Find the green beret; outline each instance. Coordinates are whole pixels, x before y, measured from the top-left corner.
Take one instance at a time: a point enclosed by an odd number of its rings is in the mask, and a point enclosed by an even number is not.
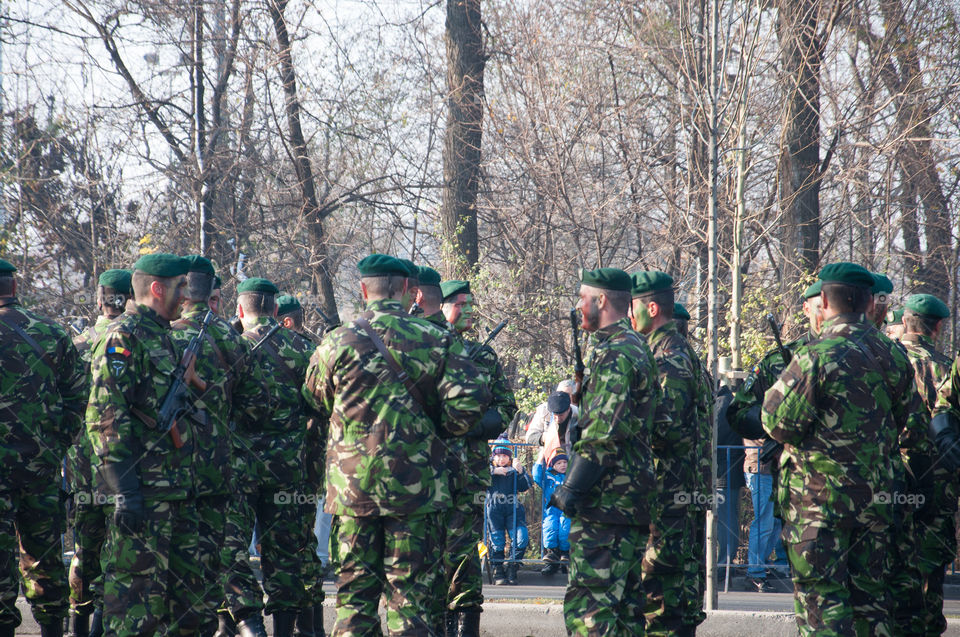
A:
[[[189,263],[189,272],[196,272],[215,276],[215,270],[211,261],[207,258],[200,255],[191,255],[184,257]]]
[[[643,296],[649,294],[665,290],[670,290],[673,286],[673,278],[668,274],[658,271],[642,271],[632,274],[632,286],[631,291],[633,297]]]
[[[132,292],[131,284],[132,274],[129,270],[123,269],[110,269],[105,271],[99,276],[98,285],[104,287],[111,288],[119,293],[131,296]]]
[[[441,283],[440,285],[443,301],[445,301],[449,298],[462,293],[466,294],[470,294],[470,285],[469,281],[457,280],[449,280]]]
[[[821,270],[819,276],[819,280],[826,283],[839,283],[847,285],[872,289],[875,283],[873,275],[866,269],[859,265],[848,262],[839,262],[826,265]]]
[[[688,321],[691,319],[690,315],[686,308],[679,302],[675,302],[673,314],[673,318],[681,320]]]
[[[818,280],[808,287],[805,291],[803,295],[804,299],[808,299],[821,295],[822,281]]]
[[[615,291],[629,291],[631,287],[631,280],[629,275],[621,269],[607,267],[591,270],[581,269],[580,274],[580,282],[585,285],[597,288]]]
[[[904,308],[900,308],[900,309],[888,311],[886,315],[885,321],[887,325],[902,325],[902,320],[904,312]]]
[[[222,281],[220,277],[221,276],[215,276],[214,279],[214,284],[212,289],[216,290],[222,288]]]
[[[302,308],[301,304],[297,298],[287,293],[276,298],[276,302],[278,309],[278,317],[295,311]]]
[[[412,261],[408,259],[398,258],[399,261],[406,267],[407,271],[407,278],[417,279],[419,272],[418,268]]]
[[[945,303],[935,296],[930,294],[913,294],[906,299],[904,306],[907,309],[917,314],[930,317],[937,319],[944,319],[949,317],[950,313],[948,308]]]
[[[12,264],[4,259],[0,259],[0,276],[7,276],[11,275],[17,271],[17,268]]]
[[[278,288],[272,282],[267,279],[258,277],[253,277],[245,280],[237,286],[237,294],[250,293],[257,293],[275,295],[278,293]]]
[[[878,294],[883,293],[888,294],[892,294],[894,289],[893,283],[885,274],[879,273],[871,273],[874,279],[874,283],[871,289],[871,294]]]
[[[189,271],[189,264],[188,260],[174,254],[162,253],[145,254],[139,258],[134,265],[134,270],[156,277],[166,278],[184,275]]]
[[[417,277],[421,286],[440,286],[441,278],[440,274],[434,269],[427,266],[418,266],[418,275]]]
[[[357,265],[361,277],[368,277],[394,275],[409,277],[410,275],[408,268],[402,261],[392,256],[374,253],[361,260]]]

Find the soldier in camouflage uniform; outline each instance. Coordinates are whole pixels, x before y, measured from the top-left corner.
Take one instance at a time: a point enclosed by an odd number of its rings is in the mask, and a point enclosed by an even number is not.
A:
[[[251,418],[251,413],[239,414],[236,425],[238,465],[244,468],[236,477],[238,496],[228,515],[226,547],[229,555],[228,572],[225,585],[227,604],[243,637],[265,637],[262,613],[273,615],[274,635],[290,637],[298,612],[305,604],[305,588],[300,563],[307,540],[303,531],[303,502],[313,499],[304,492],[304,442],[309,411],[299,391],[309,362],[310,347],[295,340],[291,331],[280,329],[254,353],[254,361],[266,380],[269,412],[262,417]],[[262,341],[276,324],[276,286],[264,278],[249,278],[238,285],[238,315],[244,327],[243,336],[251,346]],[[262,592],[249,562],[248,547],[255,523],[261,545],[262,584],[269,600],[264,608]]]
[[[778,492],[794,582],[796,615],[800,634],[834,635],[892,635],[891,602],[884,578],[884,561],[876,558],[889,552],[897,474],[899,435],[905,429],[916,430],[921,408],[910,364],[866,319],[874,279],[868,271],[854,264],[842,263],[825,266],[819,275],[822,285],[818,337],[798,349],[781,376],[765,396],[761,422],[771,438],[783,444]]]
[[[301,511],[304,539],[300,559],[302,576],[305,587],[304,605],[298,615],[296,628],[299,635],[323,636],[322,605],[324,594],[322,587],[324,568],[317,551],[318,540],[314,528],[320,511],[319,506],[322,496],[325,459],[325,449],[320,436],[320,423],[318,418],[313,417],[308,421],[305,435],[303,492],[307,496],[301,499]],[[306,334],[303,309],[296,297],[289,295],[277,296],[277,320],[285,327],[296,346],[309,356],[315,348],[315,344]]]
[[[940,384],[930,424],[930,435],[935,439],[937,454],[937,464],[945,467],[952,474],[955,488],[957,472],[960,468],[960,354],[958,354],[950,368],[949,377],[944,379]],[[943,555],[948,554],[951,561],[956,552],[955,530],[953,526],[954,517],[946,514],[947,521],[942,529],[939,541],[943,546]],[[942,633],[945,628],[941,607],[928,607],[934,616],[930,622],[928,635],[933,635],[937,629]],[[928,539],[933,543],[934,539],[924,534],[924,545]],[[934,573],[931,577],[931,581],[938,574]],[[956,506],[954,501],[950,506]]]
[[[913,533],[909,547],[903,547],[906,558],[893,565],[893,594],[898,633],[908,635],[941,635],[948,625],[942,613],[944,572],[946,567],[955,557],[957,548],[954,518],[957,511],[958,486],[956,473],[949,470],[946,464],[924,457],[915,448],[907,449],[907,459],[913,475],[924,486],[923,493],[928,499],[913,518]],[[944,320],[949,317],[949,308],[933,295],[915,293],[906,300],[903,321],[905,332],[901,339],[914,371],[917,388],[927,413],[932,413],[937,403],[938,389],[948,377],[951,360],[936,349],[935,343]]]
[[[81,426],[86,384],[81,360],[67,333],[57,324],[22,307],[16,296],[15,266],[0,258],[0,392],[0,538],[0,637],[12,637],[22,618],[16,604],[22,575],[25,594],[44,637],[60,637],[68,606],[68,595],[61,540],[66,522],[59,489],[61,459]],[[18,548],[20,560],[20,574],[15,563]]]
[[[874,284],[871,289],[872,299],[872,304],[867,313],[869,321],[873,323],[878,329],[882,330],[887,316],[894,287],[892,282],[885,274],[876,272],[871,274],[874,278]]]
[[[650,536],[643,564],[643,584],[646,595],[645,614],[647,635],[693,635],[696,626],[706,618],[702,608],[701,542],[696,539],[703,531],[698,513],[709,503],[712,490],[704,481],[702,462],[704,425],[710,425],[708,396],[702,392],[704,380],[696,356],[673,322],[674,294],[672,277],[659,271],[643,271],[632,275],[633,319],[635,329],[645,335],[654,357],[663,395],[663,407],[673,422],[669,428],[654,430],[652,439],[656,475],[660,488],[659,517],[650,525]]]
[[[449,507],[450,489],[443,468],[445,453],[440,435],[463,436],[478,426],[491,396],[478,381],[475,367],[466,358],[462,343],[431,322],[408,315],[399,301],[407,294],[409,269],[395,258],[384,255],[371,255],[358,264],[366,310],[360,319],[329,332],[312,358],[303,392],[308,401],[329,419],[322,436],[327,442],[326,511],[335,515],[336,558],[338,567],[335,635],[379,635],[378,605],[382,594],[385,598],[389,634],[429,635],[437,624],[434,600],[439,572],[437,513]]]
[[[483,496],[490,485],[488,438],[495,438],[500,432],[492,425],[487,437],[463,439],[464,462],[453,469],[459,473],[458,487],[453,494],[453,506],[444,528],[446,537],[444,555],[447,586],[446,603],[448,634],[453,631],[455,622],[458,635],[479,635],[479,615],[482,603],[482,575],[477,547],[483,536],[484,510]],[[492,397],[490,408],[498,413],[489,422],[509,423],[517,411],[515,397],[495,352],[488,346],[480,350],[480,343],[466,339],[462,336],[473,327],[473,300],[468,281],[444,281],[440,286],[443,303],[442,310],[445,321],[464,341],[468,352],[491,391]],[[519,563],[512,562],[507,565],[507,580],[515,582]]]
[[[178,318],[188,262],[172,254],[149,254],[136,261],[132,281],[135,300],[95,345],[91,356],[92,385],[85,421],[92,448],[97,489],[114,502],[103,551],[105,635],[150,635],[165,631],[175,622],[185,634],[199,631],[200,621],[197,604],[203,589],[198,562],[198,521],[193,498],[192,460],[196,435],[185,422],[178,422],[170,432],[156,429],[160,406],[169,389],[178,361],[188,366],[184,379],[202,391],[206,385],[194,372],[192,360],[183,360],[170,335],[169,321]]]
[[[81,426],[67,454],[66,471],[68,484],[74,499],[73,537],[75,551],[70,565],[69,576],[71,607],[71,634],[81,637],[99,637],[103,632],[103,592],[100,561],[102,547],[106,537],[107,518],[112,512],[106,503],[94,498],[93,479],[91,464],[92,448],[84,430]],[[122,315],[126,302],[132,298],[131,271],[123,269],[111,269],[102,273],[98,279],[97,306],[101,313],[94,324],[73,340],[86,371],[88,384],[90,379],[90,356],[93,346],[106,331],[111,322]]]
[[[232,475],[233,442],[229,424],[243,415],[259,419],[268,400],[266,393],[266,381],[249,358],[249,346],[225,319],[215,316],[208,325],[195,364],[197,373],[208,384],[204,393],[194,391],[194,411],[189,416],[189,425],[196,436],[193,463],[195,501],[199,523],[198,543],[204,586],[200,602],[203,635],[212,634],[216,629],[217,610],[224,598],[223,580],[225,568],[222,555],[229,497],[234,492]],[[213,264],[203,256],[193,255],[186,258],[190,263],[180,319],[172,323],[172,338],[178,350],[183,351],[199,333],[206,314],[210,309],[208,302],[215,275]],[[219,613],[220,626],[230,635],[237,633],[230,625],[229,614]]]
[[[642,566],[652,512],[659,495],[651,447],[655,426],[670,426],[668,421],[656,422],[662,396],[653,356],[640,335],[631,329],[627,314],[630,303],[631,278],[624,271],[611,268],[582,271],[578,307],[582,315],[582,329],[593,334],[588,376],[583,380],[578,440],[574,441],[565,480],[553,493],[549,505],[558,507],[571,519],[569,580],[564,602],[564,615],[568,633],[579,635],[644,635]]]

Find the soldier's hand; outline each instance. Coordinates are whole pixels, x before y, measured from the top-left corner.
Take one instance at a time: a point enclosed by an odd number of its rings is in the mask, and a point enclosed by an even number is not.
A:
[[[576,506],[580,495],[566,488],[562,483],[552,494],[548,504],[561,510],[568,518],[573,517],[576,513]]]
[[[144,507],[143,498],[140,493],[131,493],[116,497],[113,517],[113,521],[119,532],[124,535],[132,535],[142,532],[144,523]]]

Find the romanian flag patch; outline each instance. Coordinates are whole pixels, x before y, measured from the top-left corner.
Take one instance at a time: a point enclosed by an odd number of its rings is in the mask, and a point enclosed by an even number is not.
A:
[[[131,351],[125,348],[121,347],[114,346],[107,348],[106,354],[118,354],[123,356],[128,357],[132,355]]]

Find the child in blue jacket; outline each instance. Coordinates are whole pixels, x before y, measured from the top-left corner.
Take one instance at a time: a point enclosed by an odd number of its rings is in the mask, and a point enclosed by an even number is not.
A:
[[[508,439],[498,438],[494,444],[491,462],[491,485],[487,492],[486,505],[486,523],[489,531],[491,547],[490,554],[494,570],[494,584],[516,584],[518,566],[523,557],[529,541],[524,508],[517,498],[517,494],[528,490],[531,485],[529,477],[517,459],[511,466],[512,454]],[[513,554],[505,570],[504,564],[506,537],[510,534]]]
[[[544,558],[547,564],[541,572],[544,575],[553,575],[563,566],[566,572],[566,563],[569,558],[569,536],[571,521],[558,508],[547,505],[553,492],[563,483],[567,466],[567,456],[559,450],[550,460],[550,467],[546,469],[546,459],[542,457],[533,467],[533,479],[543,492],[542,537],[542,545],[545,550]]]

